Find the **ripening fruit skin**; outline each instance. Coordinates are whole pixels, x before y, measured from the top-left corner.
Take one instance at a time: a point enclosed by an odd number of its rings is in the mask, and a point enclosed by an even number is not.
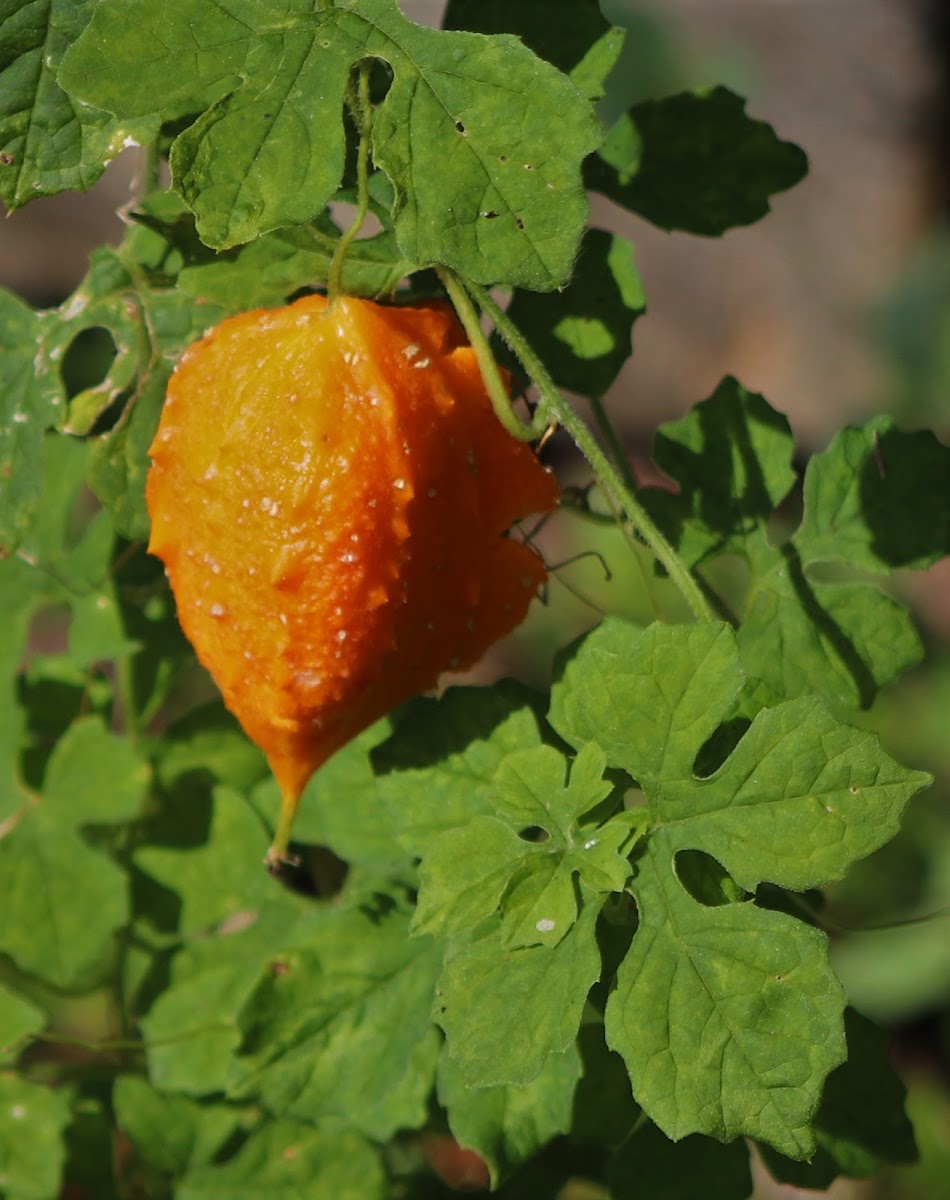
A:
[[[299,796],[311,774],[344,743],[400,702],[432,687],[445,670],[467,667],[520,622],[546,573],[536,552],[503,534],[519,518],[555,507],[558,487],[528,446],[512,438],[494,416],[474,355],[453,313],[444,306],[396,307],[353,298],[312,296],[280,309],[249,311],[221,323],[185,352],[171,380],[153,446],[145,496],[153,524],[149,550],[163,560],[176,599],[180,624],[245,730],[266,754],[285,799],[272,857],[283,855]]]

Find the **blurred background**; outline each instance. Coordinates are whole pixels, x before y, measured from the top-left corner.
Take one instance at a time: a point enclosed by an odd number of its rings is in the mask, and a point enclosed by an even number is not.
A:
[[[637,100],[721,82],[748,98],[748,111],[808,151],[812,169],[803,184],[775,198],[771,215],[758,225],[714,240],[665,233],[598,198],[592,218],[633,241],[649,307],[634,330],[634,353],[608,401],[640,473],[646,474],[656,424],[682,415],[729,373],[788,415],[803,459],[846,423],[890,411],[905,429],[929,427],[950,441],[950,5],[946,0],[602,0],[605,16],[629,30],[623,57],[602,110],[608,121]],[[879,731],[893,754],[938,776],[934,787],[913,804],[902,835],[829,894],[837,964],[856,1006],[894,1031],[894,1059],[904,1075],[923,1156],[921,1163],[861,1184],[841,1180],[829,1193],[838,1200],[948,1200],[950,1190],[950,562],[923,575],[897,581],[897,589],[914,609],[929,649],[929,660],[861,717]],[[122,154],[90,193],[37,201],[0,223],[0,282],[39,306],[59,304],[80,280],[90,248],[122,236],[115,210],[127,201],[138,163],[133,149]],[[514,667],[530,677],[566,637],[592,623],[600,607],[649,620],[655,608],[671,604],[661,585],[627,565],[606,582],[599,562],[589,559],[552,581],[550,602],[488,672]],[[440,0],[403,0],[409,16],[438,25]],[[590,543],[590,528],[573,531],[568,523],[557,535],[558,555]],[[759,1200],[811,1195],[761,1180]]]

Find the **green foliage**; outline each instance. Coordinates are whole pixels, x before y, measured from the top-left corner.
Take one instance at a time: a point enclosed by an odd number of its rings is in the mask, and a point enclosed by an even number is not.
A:
[[[494,337],[517,383],[549,400],[554,385],[587,398],[614,445],[602,400],[630,354],[630,331],[646,304],[631,245],[609,229],[587,228],[584,184],[662,227],[712,236],[758,219],[805,171],[805,159],[723,88],[644,101],[604,133],[593,113],[624,40],[592,1],[449,2],[442,31],[414,26],[391,0],[83,0],[11,0],[0,8],[0,193],[11,210],[37,195],[87,188],[125,143],[147,146],[149,165],[120,246],[95,250],[86,276],[65,303],[41,313],[0,292],[0,1194],[15,1200],[52,1200],[71,1188],[110,1198],[436,1200],[459,1182],[438,1144],[475,1151],[501,1197],[566,1197],[569,1180],[598,1198],[747,1197],[751,1187],[748,1139],[776,1179],[814,1188],[914,1158],[914,1139],[881,1032],[846,1006],[814,897],[897,834],[904,807],[930,777],[900,765],[854,717],[921,657],[922,642],[888,578],[950,554],[950,451],[929,433],[903,433],[885,416],[843,431],[796,476],[788,421],[733,379],[657,434],[654,458],[677,489],[630,489],[626,462],[605,460],[577,420],[563,420],[594,468],[596,493],[574,492],[577,508],[645,539],[702,620],[638,627],[610,615],[556,658],[553,685],[540,693],[512,680],[416,699],[354,738],[307,785],[295,831],[298,864],[275,879],[261,865],[279,799],[263,758],[210,689],[178,627],[165,577],[146,551],[148,453],[170,375],[184,348],[228,314],[324,286],[405,303],[445,297],[436,268],[510,293]],[[336,257],[352,206],[364,205],[379,227]],[[722,559],[743,562],[743,583],[717,587]],[[360,124],[369,124],[369,170],[357,169]],[[370,87],[372,113],[360,113],[356,75]],[[94,340],[102,361],[81,361]]]

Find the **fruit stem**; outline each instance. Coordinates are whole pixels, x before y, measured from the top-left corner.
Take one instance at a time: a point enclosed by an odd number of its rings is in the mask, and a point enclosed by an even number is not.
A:
[[[271,844],[265,856],[265,865],[272,874],[279,874],[282,864],[294,862],[288,850],[294,820],[300,799],[300,792],[282,787],[279,813],[277,827]]]
[[[450,298],[476,356],[484,383],[496,415],[503,426],[511,435],[521,441],[532,441],[540,437],[550,423],[545,407],[541,406],[528,423],[523,422],[512,407],[510,396],[470,296],[454,272],[444,266],[436,266],[436,271]]]
[[[332,306],[336,298],[342,291],[342,271],[349,247],[360,231],[368,213],[369,205],[368,169],[373,113],[370,92],[370,64],[364,60],[358,66],[358,90],[351,107],[358,130],[359,140],[357,155],[357,206],[353,221],[339,239],[329,268],[327,286],[328,302]]]
[[[673,547],[652,520],[619,470],[603,451],[591,432],[561,394],[541,360],[521,333],[485,288],[466,279],[464,286],[517,357],[540,394],[544,415],[562,425],[587,460],[605,493],[627,517],[633,527],[665,569],[698,620],[713,621],[717,618],[703,591]]]

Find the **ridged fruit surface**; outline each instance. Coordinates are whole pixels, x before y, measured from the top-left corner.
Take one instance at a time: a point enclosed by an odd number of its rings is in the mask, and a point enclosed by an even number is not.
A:
[[[398,703],[433,686],[444,671],[468,666],[521,621],[546,572],[535,551],[503,535],[517,519],[555,506],[559,488],[529,447],[508,435],[492,412],[474,356],[453,314],[442,306],[394,307],[356,299],[312,296],[278,310],[254,310],[226,320],[186,351],[172,379],[151,455],[146,497],[153,524],[149,549],[165,562],[182,627],[244,728],[266,755],[291,807],[314,770],[345,742]]]

